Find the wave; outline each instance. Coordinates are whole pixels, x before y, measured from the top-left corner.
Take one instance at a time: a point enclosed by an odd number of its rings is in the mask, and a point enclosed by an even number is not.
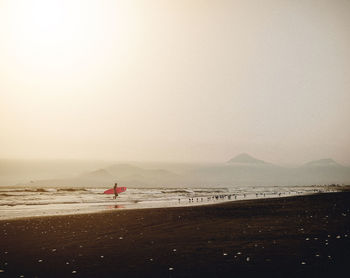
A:
[[[33,189],[15,190],[7,190],[5,191],[1,190],[0,196],[6,196],[4,197],[13,196],[18,196],[16,197],[24,196],[28,196],[28,193],[45,193],[52,192],[42,188],[37,188],[39,189]]]
[[[34,188],[32,189],[11,189],[1,190],[0,188],[0,192],[12,193],[17,192],[50,192],[50,190],[49,189],[41,188]]]
[[[83,191],[90,191],[84,188],[58,188],[57,191],[62,192],[68,192]]]
[[[195,193],[221,193],[228,192],[228,190],[226,189],[216,189],[214,190],[194,190]]]
[[[35,189],[26,189],[23,191],[28,192],[48,192],[46,189],[42,188],[37,188]]]
[[[184,190],[164,190],[162,191],[160,192],[162,193],[166,193],[164,194],[171,193],[192,193],[192,191]]]
[[[88,203],[90,202],[72,201],[64,201],[60,202],[26,202],[8,203],[4,203],[0,204],[0,207],[5,206],[13,206],[11,207],[18,206],[35,206],[52,205],[58,205],[75,204],[79,204]]]
[[[58,192],[67,192],[84,191],[88,191],[90,190],[81,187],[77,188],[37,188],[15,189],[0,189],[0,193],[8,193],[32,192],[32,193],[41,192],[45,193],[47,192],[51,193]]]

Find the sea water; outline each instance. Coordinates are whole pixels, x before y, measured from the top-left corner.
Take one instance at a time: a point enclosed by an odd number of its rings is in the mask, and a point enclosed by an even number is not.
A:
[[[113,199],[113,195],[102,194],[107,188],[34,188],[12,187],[0,187],[0,220],[24,217],[86,213],[122,209],[158,208],[165,207],[188,206],[211,204],[222,202],[244,200],[260,198],[273,198],[334,191],[339,190],[335,187],[315,186],[288,186],[284,187],[278,186],[263,187],[255,186],[234,186],[225,188],[128,188],[126,192],[119,194],[118,199]]]

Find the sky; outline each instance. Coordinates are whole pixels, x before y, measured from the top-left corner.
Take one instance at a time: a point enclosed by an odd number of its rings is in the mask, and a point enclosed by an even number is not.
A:
[[[221,162],[243,152],[274,163],[302,163],[311,160],[331,157],[341,163],[350,164],[350,16],[350,1],[332,0],[286,1],[270,0],[219,1],[203,0],[114,0],[0,0],[0,158],[33,159],[84,159],[192,162]]]

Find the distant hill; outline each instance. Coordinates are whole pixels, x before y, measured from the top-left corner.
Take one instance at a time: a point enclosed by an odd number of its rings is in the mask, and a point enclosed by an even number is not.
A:
[[[309,162],[305,164],[304,165],[304,166],[309,167],[341,167],[345,167],[343,166],[332,159],[330,158],[324,158],[326,159],[322,159]]]
[[[176,174],[170,171],[162,169],[147,169],[135,166],[128,164],[114,164],[114,165],[107,167],[107,171],[117,178],[123,178],[134,177],[136,176],[140,178],[155,178],[159,177],[168,178],[176,178],[177,176]]]
[[[226,162],[230,164],[235,163],[252,164],[266,164],[266,162],[262,160],[257,159],[253,157],[246,153],[241,153],[228,161]]]
[[[112,176],[107,170],[103,169],[98,169],[100,170],[97,170],[85,173],[80,176],[82,176],[88,178],[100,179],[103,178],[111,178]]]
[[[87,172],[71,178],[53,179],[47,180],[37,180],[30,183],[31,186],[105,186],[112,186],[116,182],[123,185],[136,187],[141,186],[148,186],[150,187],[155,186],[178,185],[180,176],[170,171],[162,169],[146,169],[128,164],[114,164],[105,168]]]
[[[17,167],[13,164],[0,163],[0,184],[6,185],[43,186],[73,186],[82,187],[86,186],[93,187],[110,187],[116,182],[121,185],[133,187],[222,187],[250,185],[254,186],[265,185],[301,185],[324,184],[350,184],[350,167],[344,166],[329,158],[309,162],[298,167],[285,167],[272,164],[243,153],[223,163],[189,164],[149,163],[135,164],[118,163],[94,166],[84,164],[80,172],[77,167],[70,167],[72,171],[71,175],[55,172],[55,168],[61,170],[61,165],[67,169],[74,164],[66,164],[39,165],[42,169],[35,165],[28,165],[24,172],[23,167]],[[35,171],[29,171],[35,167]]]

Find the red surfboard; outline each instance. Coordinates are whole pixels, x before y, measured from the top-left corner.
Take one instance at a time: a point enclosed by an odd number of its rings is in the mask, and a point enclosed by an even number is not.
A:
[[[126,191],[127,188],[125,187],[117,187],[117,190],[116,190],[118,194],[119,194]],[[112,189],[109,189],[105,191],[104,190],[104,194],[114,194],[114,188],[110,188]]]

